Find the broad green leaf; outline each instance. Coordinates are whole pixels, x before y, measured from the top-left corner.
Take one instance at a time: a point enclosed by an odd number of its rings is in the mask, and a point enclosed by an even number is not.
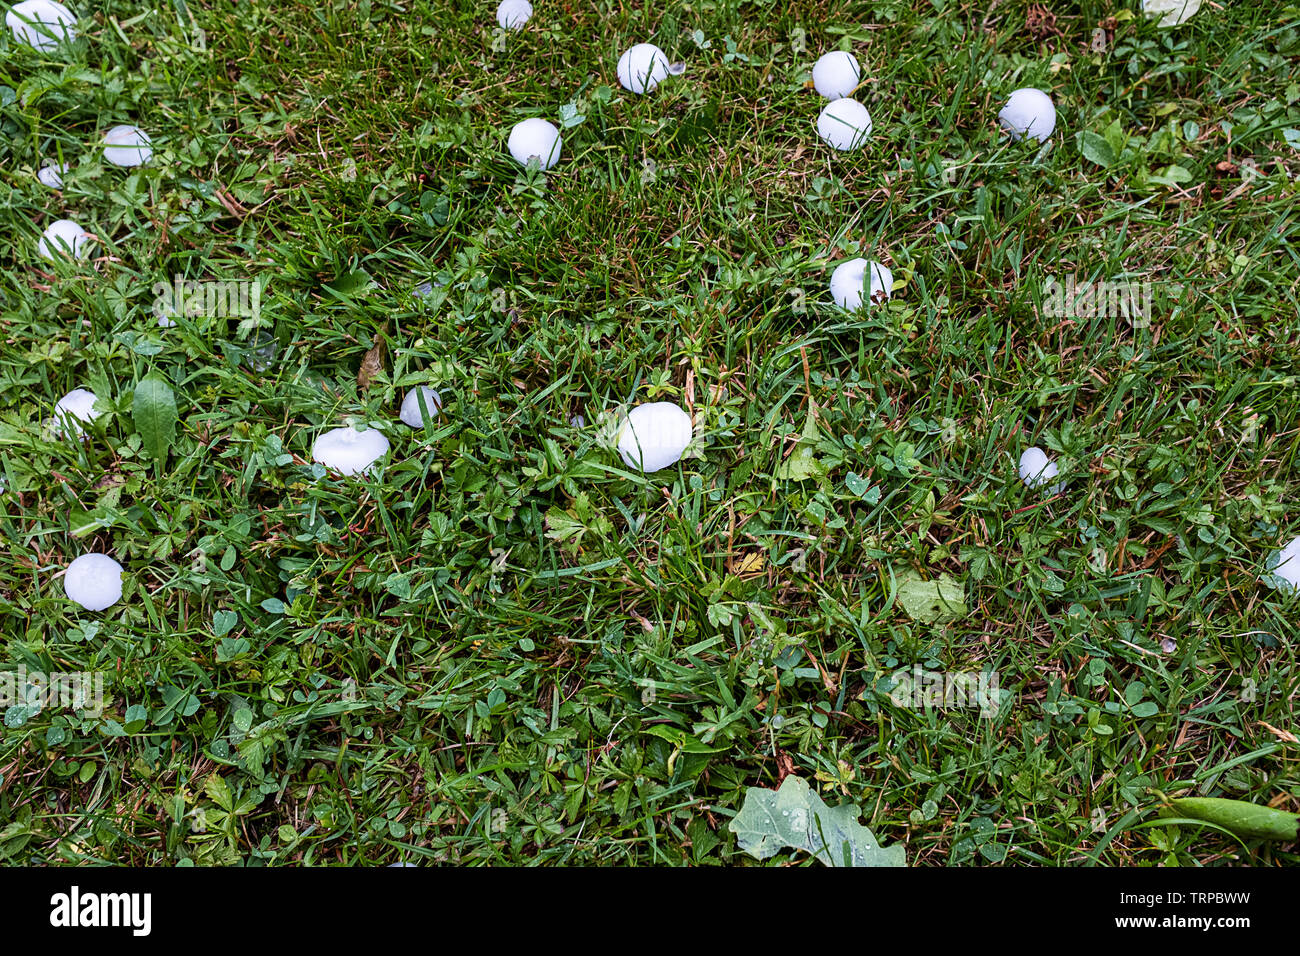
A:
[[[366,292],[377,285],[371,274],[363,269],[358,269],[342,274],[331,282],[323,285],[324,289],[345,300],[349,297]]]
[[[238,622],[238,616],[236,612],[229,610],[222,609],[215,612],[213,616],[213,628],[214,634],[217,638],[221,638],[228,634]]]
[[[827,866],[906,866],[905,850],[902,846],[881,847],[870,830],[858,822],[860,809],[850,802],[831,809],[803,778],[791,775],[786,777],[779,789],[749,788],[740,811],[729,825],[741,849],[759,859],[767,859],[786,848],[804,850]]]
[[[135,386],[132,410],[132,417],[145,449],[155,460],[161,463],[165,461],[172,442],[178,417],[174,393],[165,379],[159,373],[150,373]]]
[[[816,415],[816,405],[810,405],[800,438],[796,447],[778,468],[776,476],[779,480],[794,481],[803,481],[813,478],[821,478],[826,476],[827,470],[825,466],[815,455],[815,447],[820,438]]]
[[[870,488],[870,484],[868,480],[860,476],[855,472],[850,471],[845,478],[845,482],[846,486],[851,493],[859,497],[864,496]]]
[[[148,717],[148,711],[144,706],[136,704],[128,707],[124,717],[124,729],[129,734],[139,733],[146,725]]]
[[[1110,143],[1102,135],[1086,130],[1079,133],[1079,145],[1080,151],[1085,158],[1094,163],[1105,168],[1113,166],[1117,161],[1118,157]]]
[[[925,580],[915,571],[909,570],[897,578],[897,599],[909,617],[923,623],[947,623],[964,617],[968,612],[963,585],[945,573],[932,580]]]

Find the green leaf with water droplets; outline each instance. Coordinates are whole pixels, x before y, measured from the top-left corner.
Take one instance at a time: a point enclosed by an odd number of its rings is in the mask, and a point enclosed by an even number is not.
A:
[[[850,803],[830,808],[803,778],[791,775],[784,780],[779,789],[749,788],[740,812],[730,821],[729,830],[736,834],[739,848],[759,859],[767,859],[786,848],[802,850],[811,854],[826,866],[906,866],[905,849],[900,846],[881,847],[869,829],[858,822],[860,811],[856,805]]]

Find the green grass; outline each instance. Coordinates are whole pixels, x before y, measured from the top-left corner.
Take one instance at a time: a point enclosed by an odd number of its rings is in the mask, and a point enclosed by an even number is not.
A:
[[[540,3],[525,32],[494,41],[493,3],[141,4],[79,4],[85,38],[55,57],[1,43],[0,475],[1,669],[102,671],[109,700],[101,716],[11,706],[0,735],[0,856],[12,863],[357,863],[746,864],[726,826],[751,786],[774,787],[789,772],[816,780],[830,803],[853,801],[882,842],[904,844],[911,864],[1294,864],[1297,849],[1152,823],[1165,794],[1229,796],[1300,810],[1295,601],[1260,582],[1268,555],[1300,531],[1297,201],[1300,42],[1295,5],[1209,4],[1182,28],[1158,31],[1117,0],[1059,2],[1046,25],[1018,1]],[[599,436],[609,413],[654,398],[692,409],[703,453],[653,477],[632,476]],[[876,132],[860,152],[832,155],[814,133],[821,100],[804,82],[816,55],[839,46],[859,57]],[[907,709],[890,702],[888,674],[915,666],[950,673],[994,669],[1006,698],[992,720],[971,709]],[[201,315],[158,329],[152,287],[176,278],[265,281],[260,324]],[[1046,315],[1043,284],[1068,277],[1152,283],[1153,321]],[[365,480],[330,479],[309,464],[314,435],[348,421],[377,423],[394,441],[385,463]],[[112,553],[128,569],[124,601],[99,615],[66,600],[57,572],[91,549]],[[155,371],[173,386],[181,421],[165,467],[149,459],[130,410],[135,384]],[[503,148],[509,125],[528,115],[558,121],[566,103],[582,116],[549,174],[520,170]],[[848,315],[830,304],[826,283],[837,259],[880,258],[901,282],[891,302]],[[1060,115],[1049,151],[1010,142],[996,125],[998,107],[1020,85],[1050,90]],[[962,582],[969,612],[948,624],[911,621],[893,595],[907,572]],[[644,98],[618,90],[613,67],[622,48],[649,39],[689,68]],[[83,384],[107,407],[84,443],[53,439],[41,427],[59,396]],[[137,122],[155,137],[155,160],[138,171],[101,165],[91,147],[102,129]],[[41,229],[67,215],[100,238],[89,263],[51,265],[34,254]],[[423,436],[395,422],[403,393],[418,382],[441,389],[446,414]],[[1023,487],[1016,460],[1033,443],[1062,461],[1067,488],[1051,498]],[[824,476],[796,482],[780,470],[815,407]],[[35,182],[42,157],[74,162],[61,195]],[[358,366],[377,341],[387,344],[384,371],[362,391]],[[276,337],[277,359],[261,370],[248,357],[260,334]],[[409,290],[433,278],[445,284],[423,301]]]

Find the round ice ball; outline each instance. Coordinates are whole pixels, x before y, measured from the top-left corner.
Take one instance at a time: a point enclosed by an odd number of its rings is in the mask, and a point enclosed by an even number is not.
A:
[[[38,251],[41,256],[49,260],[70,255],[77,260],[84,257],[85,249],[90,237],[78,223],[69,219],[61,219],[52,223],[47,227],[38,243]]]
[[[869,136],[872,130],[872,120],[866,107],[854,99],[842,98],[831,101],[824,107],[818,119],[817,128],[819,134],[826,143],[836,150],[847,151],[860,147]]]
[[[67,7],[53,0],[24,0],[11,8],[6,15],[6,22],[16,39],[31,46],[39,51],[47,51],[66,41],[70,43],[77,35],[75,28],[76,18]]]
[[[504,29],[515,30],[521,30],[532,16],[533,8],[529,0],[503,0],[497,8],[496,17],[499,26]]]
[[[117,166],[130,167],[141,165],[148,162],[152,155],[151,138],[138,127],[127,125],[118,125],[108,130],[104,137],[104,159]]]
[[[68,598],[89,611],[101,611],[115,604],[122,597],[122,566],[107,554],[89,553],[80,556],[70,563],[63,577],[64,588]]]
[[[832,51],[819,58],[812,70],[812,79],[817,92],[826,99],[833,100],[851,96],[860,81],[861,73],[859,63],[852,54],[842,51]]]
[[[537,159],[542,170],[549,169],[558,163],[562,149],[562,139],[558,130],[552,123],[540,118],[529,118],[518,123],[512,128],[508,142],[508,147],[512,156],[520,165],[527,166],[531,159]]]
[[[1013,91],[998,117],[1001,125],[1016,141],[1026,137],[1040,143],[1050,137],[1056,125],[1056,112],[1050,97],[1043,91],[1032,88],[1024,88]]]
[[[656,402],[638,405],[629,413],[619,433],[617,445],[620,456],[629,467],[637,468],[646,473],[652,473],[668,467],[680,460],[692,437],[692,424],[689,415],[676,404],[669,402]]]
[[[661,81],[669,75],[669,61],[665,53],[655,44],[643,43],[634,46],[623,53],[618,62],[617,71],[620,85],[633,93],[642,94],[653,91]]]
[[[1179,25],[1192,17],[1200,8],[1202,0],[1143,0],[1142,5],[1143,13],[1150,17],[1161,16],[1157,26],[1163,28],[1167,28]]]

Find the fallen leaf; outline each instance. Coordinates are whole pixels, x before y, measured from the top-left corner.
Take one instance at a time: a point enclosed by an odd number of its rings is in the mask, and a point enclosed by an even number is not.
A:
[[[906,856],[903,846],[881,847],[870,830],[858,822],[860,811],[856,804],[848,803],[830,808],[804,779],[792,774],[786,776],[778,789],[749,788],[741,809],[728,826],[741,849],[760,860],[769,858],[787,847],[810,853],[826,866],[906,866]]]
[[[963,585],[945,573],[932,580],[926,580],[916,571],[910,570],[897,577],[897,598],[908,617],[923,623],[947,623],[965,616],[968,612]]]
[[[388,326],[384,324],[376,334],[374,346],[366,352],[361,361],[357,381],[360,390],[364,391],[369,388],[374,378],[383,371],[386,346],[384,337]]]

